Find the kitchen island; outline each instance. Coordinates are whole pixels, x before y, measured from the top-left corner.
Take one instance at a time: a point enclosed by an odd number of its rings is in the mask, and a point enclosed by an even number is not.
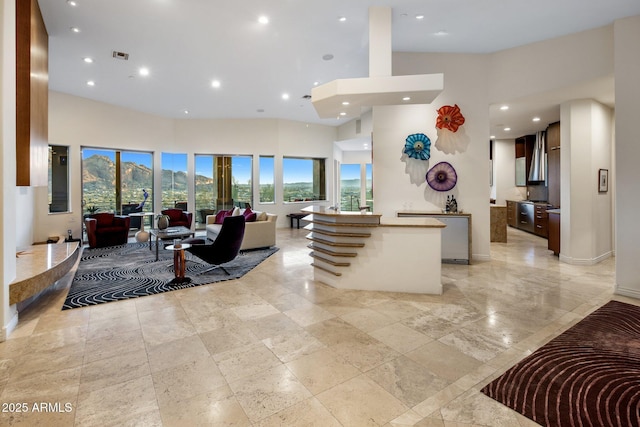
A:
[[[350,289],[435,294],[442,294],[441,271],[441,231],[446,225],[434,218],[388,218],[369,212],[341,212],[318,206],[312,206],[302,210],[309,214],[303,219],[310,223],[304,228],[310,231],[306,237],[311,243],[307,246],[313,251],[309,254],[313,259],[314,279],[340,289]]]

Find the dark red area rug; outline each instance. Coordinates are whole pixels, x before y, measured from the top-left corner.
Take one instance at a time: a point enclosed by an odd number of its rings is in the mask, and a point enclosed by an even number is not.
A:
[[[556,338],[551,341],[517,364],[482,389],[483,393],[541,425],[550,427],[579,426],[640,426],[640,307],[616,301],[611,301]]]

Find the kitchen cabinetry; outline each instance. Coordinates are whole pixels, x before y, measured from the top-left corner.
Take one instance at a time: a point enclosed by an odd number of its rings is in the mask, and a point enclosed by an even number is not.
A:
[[[555,122],[548,126],[546,135],[547,141],[547,168],[548,177],[547,181],[548,189],[548,199],[549,204],[555,207],[560,207],[560,157],[561,153],[560,148],[560,122]]]
[[[559,255],[560,251],[560,209],[548,210],[548,249],[552,251],[555,255]]]
[[[506,202],[507,206],[507,225],[511,226],[512,227],[517,227],[517,202],[513,201],[508,201]]]
[[[508,225],[537,235],[548,239],[549,233],[548,216],[547,211],[550,206],[546,203],[534,203],[530,201],[523,201],[519,202],[513,201],[507,201],[507,223]]]
[[[542,237],[548,238],[548,215],[547,213],[548,205],[544,204],[536,203],[534,206],[534,233]]]

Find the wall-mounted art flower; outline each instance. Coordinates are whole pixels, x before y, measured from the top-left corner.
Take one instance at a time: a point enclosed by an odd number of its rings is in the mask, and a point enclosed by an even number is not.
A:
[[[431,141],[425,134],[421,133],[417,133],[408,136],[405,143],[404,152],[406,154],[411,158],[421,160],[428,160],[430,157],[430,151]]]
[[[460,109],[456,103],[454,106],[443,106],[438,110],[438,116],[436,122],[436,127],[439,129],[447,129],[453,132],[457,131],[459,127],[465,123],[465,118],[461,113]]]
[[[441,192],[448,191],[454,188],[457,182],[457,173],[451,164],[447,162],[440,162],[432,167],[426,174],[426,180],[429,186],[433,189]]]
[[[438,114],[436,121],[436,125],[438,137],[435,143],[435,147],[446,154],[453,154],[457,151],[461,153],[466,150],[470,141],[464,130],[463,124],[465,123],[465,119],[461,112],[457,104],[453,106],[444,106],[437,110]]]

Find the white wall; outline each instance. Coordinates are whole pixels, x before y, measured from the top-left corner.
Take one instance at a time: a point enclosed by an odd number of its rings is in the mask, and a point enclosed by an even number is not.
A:
[[[575,100],[561,104],[561,139],[562,143],[561,168],[561,248],[560,257],[563,261],[574,264],[593,264],[612,255],[612,187],[610,182],[609,191],[605,193],[598,193],[598,169],[609,169],[610,180],[614,173],[611,154],[613,145],[612,140],[613,113],[609,108],[592,100]]]
[[[616,142],[615,146],[616,178],[616,208],[615,212],[616,230],[616,273],[617,293],[640,298],[640,228],[638,224],[638,212],[640,212],[640,195],[638,191],[638,183],[640,183],[640,143],[638,143],[638,117],[640,117],[640,85],[638,81],[640,74],[640,50],[637,45],[640,40],[640,16],[621,20],[614,22],[615,48],[615,85],[616,108],[615,130]]]
[[[2,213],[0,221],[0,277],[2,285],[0,289],[0,342],[5,340],[17,323],[17,312],[15,306],[9,306],[9,284],[16,278],[16,260],[15,256],[17,244],[16,237],[18,230],[22,233],[31,228],[32,222],[24,221],[17,222],[17,209],[16,202],[18,198],[16,192],[16,152],[15,148],[16,138],[16,113],[15,34],[15,2],[11,0],[0,0],[0,43],[2,54],[0,66],[0,186],[2,190],[0,198],[0,208]],[[27,204],[27,208],[33,211],[33,206]]]
[[[494,140],[493,153],[494,181],[495,197],[497,205],[506,205],[506,200],[522,200],[526,198],[526,187],[516,187],[515,182],[515,140]]]
[[[50,144],[70,146],[69,165],[72,213],[66,214],[48,214],[46,191],[38,193],[37,225],[35,239],[46,239],[48,235],[65,234],[70,227],[75,235],[79,235],[82,221],[81,190],[81,165],[80,150],[81,146],[108,148],[132,149],[154,153],[154,169],[161,169],[161,152],[188,153],[188,175],[194,176],[193,154],[208,154],[253,155],[254,178],[258,176],[258,155],[275,155],[276,201],[282,193],[281,171],[283,155],[327,158],[327,177],[331,176],[333,169],[332,163],[333,145],[336,138],[336,128],[293,121],[264,119],[248,120],[176,120],[149,115],[70,95],[51,91],[49,99],[49,128]],[[277,202],[273,204],[255,204],[255,210],[264,210],[278,214],[278,226],[288,226],[286,214],[300,209],[310,203],[287,203]],[[154,211],[160,211],[162,201],[156,197],[154,201]],[[154,188],[160,188],[160,174],[155,174]],[[194,207],[193,183],[191,183],[190,205]],[[258,180],[254,179],[254,195],[258,193]]]
[[[489,210],[490,187],[489,182],[489,125],[487,88],[489,56],[485,55],[393,53],[394,75],[444,73],[445,90],[429,105],[385,107],[375,107],[373,116],[374,194],[376,210],[386,215],[393,215],[405,206],[421,210],[441,210],[446,200],[446,194],[434,191],[425,183],[418,187],[410,182],[400,158],[406,137],[414,133],[424,133],[432,140],[430,167],[441,161],[447,161],[456,169],[459,181],[450,194],[455,194],[459,208],[473,216],[473,257],[477,260],[490,259]],[[438,110],[441,106],[458,104],[465,119],[464,131],[471,141],[465,153],[445,154],[434,147],[437,136],[435,125]]]

